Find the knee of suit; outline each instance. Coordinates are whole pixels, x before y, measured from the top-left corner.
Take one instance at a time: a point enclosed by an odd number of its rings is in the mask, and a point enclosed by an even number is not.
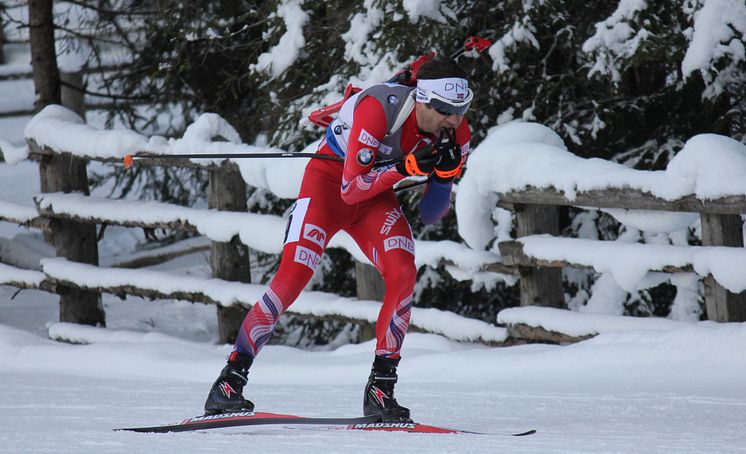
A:
[[[413,260],[408,260],[400,263],[383,276],[387,291],[390,289],[394,290],[395,289],[402,293],[412,293],[415,286],[417,275],[417,268]]]

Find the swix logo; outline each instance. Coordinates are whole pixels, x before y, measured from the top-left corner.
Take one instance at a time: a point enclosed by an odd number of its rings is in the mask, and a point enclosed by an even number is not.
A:
[[[384,399],[388,398],[385,393],[378,388],[374,386],[372,386],[370,390],[370,393],[374,399],[378,402],[381,407],[384,407],[385,405]]]
[[[306,223],[304,227],[303,233],[303,237],[309,240],[323,248],[325,245],[327,235],[325,231],[321,228],[315,225]]]
[[[236,394],[236,392],[232,387],[227,381],[224,381],[219,384],[219,387],[221,391],[226,398],[230,398],[232,394]]]
[[[415,253],[414,241],[404,236],[394,236],[384,239],[384,250],[387,251],[394,249],[403,249],[409,252],[414,255]]]
[[[294,260],[296,262],[304,265],[315,271],[318,266],[320,262],[320,255],[316,253],[309,249],[302,246],[297,246],[296,249]]]
[[[390,233],[391,229],[398,219],[399,220],[403,215],[403,211],[401,208],[397,208],[388,212],[383,224],[380,230],[380,234],[385,235]]]
[[[363,128],[360,133],[359,137],[358,138],[359,142],[370,146],[374,148],[379,146],[379,141]]]

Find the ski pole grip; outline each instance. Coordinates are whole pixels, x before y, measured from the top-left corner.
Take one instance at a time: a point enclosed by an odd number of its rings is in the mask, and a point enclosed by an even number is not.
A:
[[[133,154],[126,154],[123,160],[125,170],[129,169],[133,165],[134,159],[132,155]]]

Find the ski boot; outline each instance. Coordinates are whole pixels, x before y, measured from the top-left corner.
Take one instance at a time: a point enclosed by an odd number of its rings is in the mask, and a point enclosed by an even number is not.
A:
[[[409,409],[399,405],[394,397],[394,386],[397,380],[396,368],[400,359],[392,359],[376,356],[365,390],[363,408],[365,416],[372,415],[380,415],[382,422],[412,422]]]
[[[211,415],[234,412],[245,411],[251,412],[254,408],[254,404],[243,397],[243,389],[247,382],[248,370],[254,360],[249,356],[233,352],[228,360],[228,364],[224,367],[219,376],[212,386],[204,406],[206,415]]]

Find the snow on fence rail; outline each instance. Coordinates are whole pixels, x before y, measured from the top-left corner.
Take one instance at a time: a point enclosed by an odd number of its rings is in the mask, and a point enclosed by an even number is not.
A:
[[[181,139],[148,138],[131,131],[115,131],[99,130],[86,124],[74,113],[60,106],[49,106],[31,120],[26,129],[27,147],[4,149],[6,160],[11,163],[30,158],[39,160],[44,193],[35,197],[36,210],[0,203],[0,218],[41,228],[59,234],[58,220],[74,226],[117,225],[133,227],[176,229],[200,233],[216,243],[231,248],[234,237],[245,245],[267,253],[280,253],[286,222],[279,216],[223,210],[232,208],[245,211],[246,201],[225,200],[235,194],[245,194],[244,182],[266,189],[281,197],[296,197],[306,160],[253,160],[249,166],[240,161],[201,160],[197,162],[170,159],[146,161],[159,165],[206,166],[210,172],[210,200],[212,209],[194,209],[165,203],[107,199],[82,195],[88,188],[78,188],[79,193],[69,193],[70,186],[65,180],[69,166],[49,163],[58,160],[71,159],[121,162],[124,155],[138,151],[163,154],[193,152],[243,152],[264,153],[277,151],[243,145],[234,129],[215,114],[205,114],[189,127]],[[177,298],[218,305],[220,338],[228,342],[234,336],[243,317],[235,312],[256,301],[258,293],[235,304],[188,290],[194,286],[176,276],[162,278],[182,287],[165,292],[142,287],[140,279],[114,286],[86,284],[84,275],[129,276],[129,270],[96,268],[97,260],[74,260],[88,265],[64,261],[64,267],[82,271],[71,274],[64,280],[50,274],[48,260],[42,268],[43,282],[29,287],[61,292],[61,308],[67,291],[72,287],[88,293],[129,294],[154,298]],[[432,242],[416,241],[418,266],[436,266],[444,261],[455,276],[468,279],[472,273],[480,279],[495,278],[497,272],[513,273],[513,269],[500,267],[496,254],[485,251],[474,251],[464,245],[449,241]],[[414,326],[461,340],[480,340],[484,342],[500,342],[503,331],[494,331],[489,324],[446,313],[427,317],[427,322],[415,322]],[[222,276],[220,268],[237,269],[246,261],[246,254],[232,254],[213,247],[212,254],[221,256],[211,261],[214,276],[224,278],[210,285],[229,288],[238,276]],[[369,262],[349,236],[342,232],[331,239],[330,246],[345,248],[360,262]],[[336,313],[338,319],[368,322],[376,320],[372,313],[361,317],[349,305],[327,310],[326,316]],[[76,242],[56,241],[58,257],[74,258],[81,254],[72,249]],[[370,266],[358,269],[358,281],[374,270]],[[472,326],[471,331],[456,333],[449,326]],[[359,287],[358,296],[364,300],[381,295],[367,295]],[[71,232],[61,234],[63,238],[78,237],[74,227]],[[4,283],[29,288],[7,277]],[[225,138],[230,142],[212,142],[215,137]],[[228,186],[219,186],[227,180]]]
[[[746,321],[746,252],[744,248],[742,214],[746,212],[746,146],[729,138],[712,134],[703,134],[691,138],[663,171],[641,171],[600,159],[583,159],[568,152],[561,138],[548,128],[533,123],[512,123],[493,130],[470,157],[468,170],[460,183],[456,199],[456,209],[460,235],[476,250],[486,249],[497,236],[495,249],[499,249],[503,264],[518,267],[521,281],[521,305],[565,306],[560,267],[590,267],[601,273],[608,273],[622,289],[629,292],[644,288],[646,283],[662,282],[654,272],[696,273],[704,279],[708,319],[722,321]],[[680,232],[700,221],[703,247],[676,246],[651,244],[559,238],[558,206],[568,206],[601,208],[627,227],[650,233]],[[498,215],[497,226],[493,221],[496,205],[513,211],[517,238],[510,238],[511,216]]]
[[[262,296],[266,286],[190,276],[180,276],[164,272],[144,270],[129,270],[105,268],[72,262],[60,258],[42,259],[42,271],[24,270],[0,264],[0,283],[23,288],[57,291],[73,286],[119,295],[127,294],[152,299],[180,299],[225,307],[238,306],[248,309]],[[440,334],[455,340],[496,344],[504,342],[507,337],[507,331],[479,320],[465,318],[449,312],[433,309],[413,308],[411,324],[415,330]],[[374,301],[356,300],[322,292],[303,292],[288,312],[294,314],[345,322],[364,322],[375,323],[382,303]]]

